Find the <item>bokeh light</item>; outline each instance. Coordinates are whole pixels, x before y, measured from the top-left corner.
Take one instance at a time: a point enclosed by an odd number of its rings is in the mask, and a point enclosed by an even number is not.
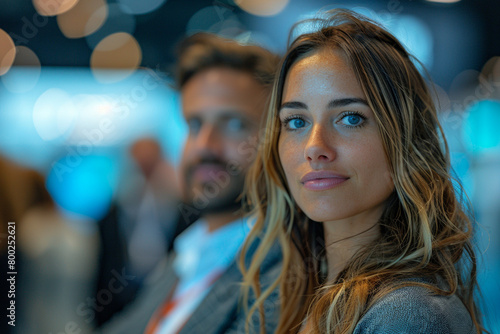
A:
[[[286,7],[290,0],[235,0],[235,2],[240,8],[249,13],[254,15],[261,16],[271,16],[275,15],[279,13]]]
[[[94,14],[98,16],[106,15],[106,13],[101,13],[101,11],[107,11],[107,18],[104,24],[97,31],[90,35],[86,36],[87,43],[91,49],[94,49],[101,40],[107,36],[119,32],[125,32],[130,34],[134,33],[136,24],[134,16],[123,12],[118,4],[111,4],[108,6],[104,6],[97,10]]]
[[[498,124],[500,124],[500,102],[493,100],[484,100],[476,103],[470,107],[464,126],[464,142],[471,153],[484,153],[493,149],[500,153],[500,133],[498,130]]]
[[[139,1],[135,0],[118,0],[119,3],[124,12],[135,15],[148,13],[153,11],[157,9],[164,4],[167,0],[143,0]]]
[[[462,0],[425,0],[429,2],[440,3],[448,4],[457,3],[461,1]]]
[[[188,36],[200,32],[208,32],[225,36],[226,37],[234,37],[238,35],[242,32],[243,28],[236,15],[232,11],[227,8],[219,6],[209,6],[201,9],[194,14],[187,23],[186,32]]]
[[[142,59],[142,54],[140,46],[134,37],[127,33],[120,32],[111,35],[105,38],[97,45],[92,54],[90,63],[92,71],[97,81],[104,83],[113,83],[122,80],[134,72],[140,64]],[[118,70],[120,71],[106,71],[106,69]]]
[[[16,55],[12,66],[21,67],[30,67],[25,71],[19,70],[14,73],[11,71],[2,76],[1,77],[3,84],[7,90],[13,93],[24,93],[30,91],[37,83],[40,76],[41,68],[40,60],[32,50],[25,46],[17,46],[15,51]]]
[[[467,100],[467,103],[474,102],[472,101],[477,100],[481,97],[474,95],[474,89],[477,85],[480,74],[479,72],[475,70],[470,69],[461,72],[457,75],[456,75],[451,84],[449,90],[450,99],[455,100]]]
[[[94,146],[103,146],[116,144],[116,138],[118,134],[115,130],[122,123],[116,116],[117,101],[110,96],[105,94],[77,94],[72,99],[74,105],[78,113],[78,121],[72,131],[66,142],[73,144],[77,144],[81,142],[91,140]]]
[[[49,141],[61,137],[72,127],[73,127],[77,117],[77,113],[70,96],[64,90],[53,88],[44,92],[36,101],[33,110],[33,121],[36,131],[43,140]]]
[[[68,11],[72,8],[77,4],[79,0],[32,0],[33,4],[36,10],[40,15],[49,16],[53,16],[61,14]],[[83,0],[86,1],[88,0]]]
[[[62,33],[68,38],[80,38],[91,34],[98,30],[104,23],[108,15],[108,7],[105,0],[83,0],[85,1],[80,1],[72,8],[68,11],[57,16],[57,23]]]
[[[433,56],[434,40],[432,31],[424,21],[415,16],[405,15],[398,15],[392,20],[388,28],[405,47],[408,51],[420,61],[429,69],[433,64]],[[416,64],[418,68],[421,65]]]
[[[14,61],[16,53],[15,45],[12,39],[4,30],[0,29],[0,76],[8,72]]]
[[[493,67],[491,79],[495,82],[497,83],[500,82],[500,57],[496,57],[496,59],[494,67]]]
[[[83,151],[81,147],[76,146],[74,147],[66,147],[65,155],[57,161],[52,164],[52,168],[47,178],[47,188],[50,193],[58,205],[66,211],[76,216],[82,216],[91,218],[97,220],[103,217],[108,210],[111,202],[116,181],[117,167],[110,157],[89,155],[88,151]]]
[[[446,91],[440,86],[436,84],[433,84],[431,88],[431,93],[433,94],[438,112],[442,112],[447,111],[451,109],[451,102],[449,97]]]
[[[500,82],[500,57],[493,57],[487,61],[483,67],[481,74],[483,77],[493,82]]]
[[[433,57],[434,39],[433,34],[427,23],[414,15],[404,15],[398,14],[398,10],[393,12],[387,11],[376,11],[367,7],[360,7],[356,6],[351,9],[370,18],[384,27],[396,37],[403,45],[410,54],[414,56],[429,69],[433,64]],[[422,70],[420,64],[416,63],[417,69]]]

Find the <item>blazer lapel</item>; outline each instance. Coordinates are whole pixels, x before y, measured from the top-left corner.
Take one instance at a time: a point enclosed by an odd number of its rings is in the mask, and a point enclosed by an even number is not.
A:
[[[239,306],[242,276],[237,263],[239,256],[235,256],[235,260],[214,284],[211,289],[178,334],[218,334],[225,333],[229,327],[233,327],[233,323],[241,310]],[[261,283],[265,287],[272,283],[280,273],[281,267],[281,251],[277,242],[267,255],[261,267]],[[279,312],[279,308],[275,307],[275,313],[265,316],[269,318],[270,330],[274,329],[276,325],[272,322],[273,318],[277,319]],[[257,244],[253,244],[250,249],[247,261],[249,261],[253,252],[255,251]],[[276,290],[275,303],[279,301],[278,289]]]
[[[180,332],[180,334],[191,334],[196,333],[211,334],[222,333],[235,316],[237,311],[238,304],[240,293],[240,284],[242,280],[241,274],[236,263],[234,261],[229,267],[214,284],[203,300],[193,313]]]
[[[152,319],[157,317],[162,307],[172,294],[177,282],[177,278],[173,269],[173,265],[172,264],[175,258],[175,254],[173,253],[166,258],[164,262],[159,265],[153,273],[148,276],[148,283],[149,287],[142,296],[142,300],[137,311],[146,314],[142,317],[145,321],[142,328],[145,330]]]

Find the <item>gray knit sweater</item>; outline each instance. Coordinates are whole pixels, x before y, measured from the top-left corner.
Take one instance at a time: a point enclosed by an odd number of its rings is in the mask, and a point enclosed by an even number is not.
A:
[[[471,334],[475,332],[471,317],[463,303],[456,295],[446,296],[435,295],[428,288],[413,286],[398,289],[383,297],[373,305],[361,319],[354,330],[354,334],[443,334]]]

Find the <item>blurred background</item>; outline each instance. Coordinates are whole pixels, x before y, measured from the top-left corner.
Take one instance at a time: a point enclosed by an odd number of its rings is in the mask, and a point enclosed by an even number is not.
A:
[[[312,16],[321,8],[342,7],[353,9],[383,24],[423,63],[435,85],[440,107],[440,115],[450,146],[453,166],[471,201],[477,221],[476,238],[480,256],[479,278],[484,297],[487,327],[500,333],[500,240],[500,41],[500,3],[496,0],[411,0],[333,1],[315,0],[0,0],[0,201],[0,242],[1,268],[7,268],[7,222],[15,220],[17,247],[16,327],[7,326],[4,316],[0,328],[1,333],[57,333],[79,329],[87,332],[100,321],[102,307],[113,303],[127,294],[108,291],[105,283],[96,291],[95,282],[103,262],[102,253],[112,247],[103,244],[102,222],[114,214],[138,217],[148,216],[148,224],[121,223],[113,228],[135,232],[124,232],[130,269],[138,277],[145,276],[169,247],[161,237],[171,230],[159,207],[175,210],[178,188],[176,170],[186,131],[180,112],[178,93],[172,89],[172,73],[176,44],[186,36],[202,30],[237,39],[242,43],[258,44],[282,54],[286,47],[288,32],[293,23]],[[0,297],[6,304],[9,285],[1,285]]]

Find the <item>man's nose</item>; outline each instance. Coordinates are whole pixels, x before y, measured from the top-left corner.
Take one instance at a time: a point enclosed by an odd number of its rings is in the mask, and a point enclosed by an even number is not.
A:
[[[214,154],[219,154],[222,149],[221,135],[216,125],[207,123],[202,125],[196,139],[196,146],[198,150],[203,151],[207,151]]]

